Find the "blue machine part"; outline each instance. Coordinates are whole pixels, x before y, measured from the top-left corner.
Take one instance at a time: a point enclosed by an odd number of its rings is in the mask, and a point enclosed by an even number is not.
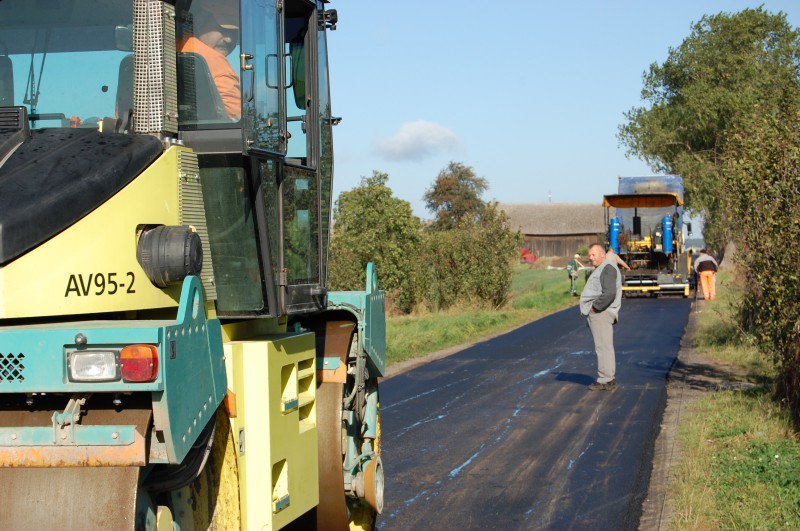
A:
[[[73,410],[66,400],[82,394],[152,392],[155,429],[161,434],[152,442],[161,458],[154,461],[176,463],[182,461],[225,396],[227,385],[220,323],[217,319],[206,320],[202,287],[198,277],[190,276],[184,280],[176,320],[83,321],[0,327],[0,366],[3,370],[0,382],[0,394],[64,394],[65,414]],[[157,345],[159,366],[155,381],[139,383],[125,382],[120,376],[100,381],[71,381],[69,377],[68,357],[70,352],[86,349],[90,350],[117,351],[131,344]],[[81,423],[69,428],[73,434],[68,441],[73,445],[126,444],[133,427],[113,426],[93,426]],[[4,427],[0,432],[0,446],[24,446],[43,443],[45,434],[41,429],[29,427]],[[66,423],[59,420],[63,414],[54,416],[54,427]]]
[[[662,220],[663,236],[663,251],[665,254],[669,254],[673,252],[673,222],[671,216],[664,216]]]
[[[615,217],[610,219],[610,240],[609,244],[611,248],[615,253],[619,254],[619,243],[620,225],[620,221],[618,217]]]
[[[370,374],[376,376],[382,376],[385,371],[386,333],[385,310],[385,296],[383,291],[378,288],[377,274],[374,264],[370,262],[367,266],[365,291],[352,291],[332,292],[328,294],[328,309],[346,309],[355,315],[358,320],[358,326],[359,348],[366,352]],[[326,365],[325,368],[333,368]]]

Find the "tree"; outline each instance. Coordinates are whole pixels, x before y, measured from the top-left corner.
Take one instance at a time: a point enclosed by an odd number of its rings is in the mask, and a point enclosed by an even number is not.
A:
[[[795,421],[800,424],[800,277],[797,273],[800,251],[795,243],[800,237],[800,218],[796,207],[800,200],[800,33],[789,25],[784,14],[772,15],[761,8],[703,17],[677,50],[672,48],[664,65],[653,64],[644,78],[643,98],[651,103],[649,108],[635,108],[627,113],[628,123],[620,127],[619,137],[631,153],[648,161],[655,169],[684,175],[687,187],[687,206],[705,216],[704,238],[718,248],[724,242],[736,242],[736,262],[743,281],[743,295],[740,303],[741,329],[751,335],[761,352],[775,359],[778,369],[776,395],[791,406]]]
[[[421,233],[421,221],[413,215],[410,203],[393,196],[392,190],[387,186],[388,174],[373,170],[372,176],[362,178],[359,186],[350,191],[341,193],[334,208],[334,224],[331,242],[329,273],[329,287],[334,290],[364,289],[366,264],[371,260],[376,264],[381,286],[389,295],[393,303],[403,311],[411,311],[414,301],[411,281]]]
[[[703,17],[678,48],[671,48],[663,65],[653,63],[643,77],[642,99],[649,103],[649,107],[635,107],[625,114],[627,122],[620,126],[618,137],[630,154],[642,158],[656,171],[680,174],[685,178],[687,208],[704,216],[704,235],[707,241],[718,248],[724,243],[725,210],[721,208],[722,161],[725,156],[732,127],[745,122],[758,113],[775,114],[784,102],[800,98],[800,36],[788,23],[784,13],[773,15],[758,7],[733,14],[723,13]]]
[[[800,214],[797,209],[800,199],[800,100],[788,101],[776,114],[760,113],[737,125],[729,138],[729,147],[723,162],[722,207],[736,223],[729,226],[728,239],[736,242],[735,259],[743,278],[744,291],[741,306],[742,328],[752,335],[761,352],[772,357],[778,368],[776,397],[790,405],[796,425],[800,427],[800,274],[797,267],[800,262]]]
[[[440,171],[433,185],[426,191],[424,198],[427,208],[436,216],[431,228],[439,230],[446,230],[454,227],[463,221],[476,221],[485,206],[485,202],[481,199],[481,195],[488,189],[488,183],[484,178],[476,176],[472,168],[458,162],[450,162],[446,168]]]

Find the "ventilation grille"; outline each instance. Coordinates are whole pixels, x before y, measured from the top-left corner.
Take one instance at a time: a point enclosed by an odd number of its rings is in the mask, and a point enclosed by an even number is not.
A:
[[[201,185],[197,155],[193,151],[179,150],[178,155],[179,189],[179,208],[181,219],[181,224],[194,226],[201,239],[203,252],[203,265],[200,277],[202,282],[206,298],[210,300],[217,300],[216,287],[214,281],[212,260]]]
[[[25,381],[24,380],[23,372],[25,368],[23,362],[25,358],[24,354],[0,354],[0,384],[8,382],[9,383]]]
[[[158,0],[134,0],[134,97],[135,119],[134,127],[136,133],[173,133],[177,131],[177,75],[175,63],[175,40],[174,7]]]
[[[0,109],[0,132],[14,132],[22,130],[25,124],[27,124],[27,115],[25,107],[8,107]]]

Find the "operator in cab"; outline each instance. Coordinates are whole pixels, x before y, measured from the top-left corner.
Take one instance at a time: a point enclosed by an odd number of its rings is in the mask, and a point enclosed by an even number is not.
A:
[[[231,120],[239,120],[241,113],[241,99],[240,78],[228,61],[227,56],[238,46],[239,22],[238,3],[233,0],[195,0],[192,4],[190,10],[193,20],[193,35],[178,42],[178,51],[196,53],[205,59],[228,116]]]

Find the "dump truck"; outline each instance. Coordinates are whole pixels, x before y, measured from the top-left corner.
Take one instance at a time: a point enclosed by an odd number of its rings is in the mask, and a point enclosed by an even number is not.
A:
[[[604,196],[603,201],[607,230],[607,245],[629,265],[630,271],[622,270],[623,296],[644,295],[657,296],[670,294],[688,297],[691,268],[691,254],[685,249],[683,233],[683,179],[677,175],[659,175],[644,177],[619,177],[618,193]]]
[[[339,19],[323,0],[2,0],[0,8],[0,529],[276,529],[293,525],[323,529],[372,528],[384,504],[378,382],[385,369],[384,299],[373,265],[367,265],[362,290],[333,293],[327,289],[333,166],[332,127],[340,120],[331,114],[326,38]],[[192,37],[206,44],[192,50],[185,45]]]

